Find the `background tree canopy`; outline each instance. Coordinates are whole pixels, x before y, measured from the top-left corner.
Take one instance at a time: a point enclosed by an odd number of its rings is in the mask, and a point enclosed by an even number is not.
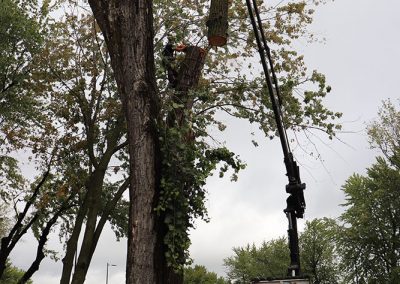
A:
[[[218,277],[216,273],[210,272],[203,266],[199,265],[195,265],[194,267],[186,267],[184,271],[184,283],[187,284],[228,284],[229,282],[225,280],[221,277]]]
[[[27,133],[29,129],[38,118],[41,107],[39,103],[39,98],[35,95],[36,84],[34,76],[34,72],[37,63],[36,59],[43,43],[43,31],[41,28],[41,22],[45,21],[45,14],[37,10],[34,2],[28,1],[22,1],[4,0],[2,3],[2,10],[0,14],[0,96],[0,128],[2,133],[1,140],[1,144],[2,150],[9,143],[14,146],[22,146]]]
[[[346,281],[353,283],[398,283],[400,279],[399,269],[400,263],[400,213],[399,209],[400,201],[398,192],[400,184],[400,174],[398,162],[399,152],[398,143],[400,122],[399,117],[399,112],[390,101],[385,101],[379,114],[379,118],[369,126],[368,131],[373,148],[378,147],[383,153],[384,157],[377,157],[376,163],[367,169],[367,176],[355,174],[349,178],[342,188],[346,196],[345,211],[340,218],[343,223],[339,237],[340,254],[343,259],[342,268],[346,273]]]
[[[336,227],[336,222],[332,219],[325,218],[321,219],[315,219],[306,223],[305,231],[299,237],[300,245],[302,272],[309,277],[312,283],[340,283],[339,262],[339,258],[336,252],[336,244],[335,237],[337,232]],[[289,261],[289,251],[286,237],[281,238],[262,243],[260,247],[256,247],[254,244],[243,247],[239,247],[233,248],[234,255],[225,259],[224,262],[228,270],[227,275],[228,279],[234,283],[249,283],[254,279],[286,278]]]

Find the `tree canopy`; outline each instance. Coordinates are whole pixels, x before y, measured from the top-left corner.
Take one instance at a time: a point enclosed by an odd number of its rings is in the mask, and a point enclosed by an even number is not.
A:
[[[38,99],[35,95],[35,86],[31,83],[34,79],[34,72],[37,56],[41,49],[43,41],[43,31],[40,23],[46,20],[46,11],[39,11],[33,1],[22,1],[4,0],[2,3],[2,9],[0,14],[0,110],[1,150],[5,150],[6,145],[15,147],[25,145],[24,141],[28,132],[28,129],[38,118],[41,107]]]
[[[383,105],[380,109],[378,114],[379,118],[371,123],[368,127],[368,133],[370,141],[372,147],[379,149],[384,156],[394,167],[400,168],[400,160],[399,156],[400,150],[400,112],[396,108],[394,104],[389,100],[383,102]]]
[[[183,283],[186,284],[227,284],[230,282],[228,282],[222,277],[218,277],[216,273],[207,271],[207,270],[204,266],[198,265],[193,266],[195,267],[185,267],[184,274],[184,278]]]
[[[400,184],[400,171],[397,163],[399,152],[397,136],[400,125],[399,112],[390,102],[385,102],[377,120],[373,122],[369,128],[369,134],[373,146],[378,146],[382,151],[384,157],[377,157],[376,163],[367,168],[367,175],[354,174],[350,177],[342,188],[346,196],[345,211],[341,216],[343,224],[340,233],[339,241],[340,253],[343,259],[342,268],[346,273],[346,280],[350,283],[398,283],[400,279],[399,263],[400,259],[400,201],[398,192]]]
[[[5,271],[3,275],[0,279],[0,284],[15,284],[20,283],[19,281],[24,274],[26,272],[14,266],[9,262],[7,262],[7,265]],[[34,282],[31,280],[29,280],[24,283],[28,284],[32,284]]]
[[[311,283],[340,283],[339,260],[336,250],[336,240],[337,226],[335,220],[326,218],[322,218],[306,222],[306,227],[299,237],[302,269],[302,273],[310,278]],[[289,262],[289,251],[287,239],[283,237],[262,243],[259,247],[253,245],[248,245],[244,247],[237,247],[233,248],[234,255],[225,259],[223,264],[228,268],[227,277],[234,283],[249,283],[254,279],[286,278]]]
[[[337,222],[333,219],[324,218],[320,219],[315,219],[306,222],[306,226],[304,232],[300,235],[301,258],[302,269],[304,274],[309,276],[311,283],[328,284],[341,283],[342,277],[339,266],[340,262],[340,257],[337,250],[337,241],[338,227]]]
[[[123,236],[127,230],[127,220],[121,217],[127,204],[119,200],[129,183],[125,182],[124,129],[124,120],[121,114],[121,106],[116,97],[115,84],[107,60],[107,53],[100,41],[96,41],[99,31],[90,15],[85,15],[78,19],[76,15],[67,12],[60,18],[53,18],[48,15],[49,2],[45,1],[39,4],[34,1],[6,2],[10,7],[0,13],[4,17],[15,15],[6,31],[11,35],[15,29],[20,29],[14,33],[20,34],[20,38],[6,37],[1,39],[1,44],[10,47],[3,58],[11,57],[9,61],[4,60],[4,77],[8,86],[3,91],[24,100],[32,99],[34,103],[29,102],[30,112],[21,108],[19,101],[7,106],[7,110],[24,122],[20,123],[4,117],[1,122],[15,124],[16,139],[10,140],[7,129],[2,129],[4,136],[10,141],[8,149],[24,147],[36,165],[38,176],[32,181],[27,180],[18,168],[18,163],[14,158],[6,155],[1,156],[1,186],[0,195],[15,216],[11,219],[9,230],[5,232],[0,253],[0,274],[4,273],[7,257],[24,234],[31,229],[38,241],[37,255],[24,275],[25,282],[37,270],[43,258],[54,253],[46,249],[46,243],[50,233],[58,226],[60,238],[67,240],[67,261],[63,262],[66,271],[63,278],[71,277],[71,268],[82,223],[86,223],[86,230],[90,231],[84,239],[86,243],[83,247],[81,261],[86,261],[82,271],[78,271],[77,275],[85,275],[99,237],[106,221],[110,221],[118,237]],[[109,166],[110,159],[118,155],[113,165]],[[24,75],[10,78],[19,72]],[[13,26],[13,20],[22,20]],[[115,212],[114,217],[109,217],[111,212]]]

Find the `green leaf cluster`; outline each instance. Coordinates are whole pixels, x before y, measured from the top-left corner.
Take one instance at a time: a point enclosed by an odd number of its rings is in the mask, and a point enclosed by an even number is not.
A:
[[[198,265],[193,266],[195,267],[185,267],[184,272],[184,278],[183,283],[186,284],[226,284],[231,283],[227,281],[222,277],[218,277],[218,275],[217,274],[213,272],[209,272],[204,266]]]
[[[342,261],[342,268],[345,273],[345,282],[350,283],[398,283],[400,279],[400,272],[399,268],[400,260],[400,201],[399,194],[400,182],[399,145],[400,113],[391,101],[384,101],[377,119],[371,123],[367,129],[372,147],[381,150],[383,157],[377,157],[375,164],[367,168],[367,175],[353,174],[341,188],[346,196],[345,211],[340,218],[343,224],[341,228],[338,242]]]
[[[22,175],[19,168],[18,163],[16,159],[8,156],[0,156],[0,199],[5,203],[9,203],[18,195],[19,191],[25,188],[26,184],[26,180]]]
[[[399,279],[400,243],[399,235],[400,229],[400,202],[398,191],[400,184],[400,173],[398,169],[391,166],[383,158],[379,157],[374,165],[368,169],[367,176],[355,174],[348,179],[343,187],[343,191],[346,195],[346,211],[341,215],[341,219],[344,223],[340,240],[340,246],[343,259],[343,268],[347,273],[346,279],[351,282],[362,283],[397,283]]]
[[[190,244],[190,239],[187,231],[194,226],[194,222],[197,217],[207,221],[207,211],[205,205],[206,196],[207,192],[205,186],[206,180],[216,168],[219,163],[223,163],[219,170],[221,178],[230,166],[233,170],[235,179],[236,173],[244,167],[239,158],[237,157],[225,147],[216,148],[212,148],[207,144],[200,140],[192,138],[194,133],[190,125],[186,123],[178,127],[169,127],[161,128],[160,140],[162,159],[162,166],[161,189],[159,200],[156,210],[158,214],[164,216],[164,222],[167,228],[167,232],[164,240],[167,250],[165,254],[169,265],[173,267],[177,270],[182,270],[184,264],[187,264],[189,257],[188,249]]]
[[[20,279],[24,274],[25,272],[22,270],[14,266],[8,261],[7,262],[5,272],[0,280],[0,284],[17,284]],[[33,282],[32,280],[29,280],[25,283],[30,284],[34,283]]]
[[[388,159],[393,166],[400,168],[400,111],[397,110],[395,104],[389,100],[383,102],[383,106],[381,108],[378,113],[379,119],[375,120],[368,126],[367,130],[370,141],[371,147],[375,148],[380,150],[386,159]]]
[[[33,71],[36,67],[36,63],[37,57],[41,50],[43,45],[43,31],[41,27],[41,20],[44,20],[46,16],[44,11],[40,11],[40,5],[34,1],[24,1],[4,0],[1,3],[0,18],[0,130],[2,134],[0,141],[1,146],[18,147],[26,145],[24,141],[29,133],[27,127],[34,125],[40,118],[40,103],[33,90],[35,88],[32,82],[33,76]]]
[[[316,219],[306,222],[306,226],[303,233],[299,237],[302,273],[310,278],[311,283],[319,283],[323,284],[334,283],[341,283],[341,274],[339,270],[339,263],[340,259],[337,253],[336,248],[337,225],[335,220],[326,218]],[[249,283],[254,279],[264,280],[274,278],[285,278],[290,263],[288,241],[284,236],[267,242],[263,242],[259,247],[249,244],[243,247],[237,247],[233,248],[233,256],[224,259],[224,264],[228,270],[227,277],[233,283],[242,284]]]
[[[258,247],[249,244],[243,247],[237,247],[233,248],[234,255],[225,259],[224,260],[224,264],[228,269],[228,279],[232,281],[232,283],[242,284],[249,283],[254,279],[262,279],[284,277],[286,277],[289,260],[289,251],[286,238],[280,238],[266,242],[264,242]]]
[[[340,258],[337,251],[337,247],[338,225],[334,219],[324,218],[319,219],[315,219],[306,222],[306,227],[304,231],[300,236],[301,260],[302,270],[304,274],[309,276],[311,283],[330,284],[341,283],[342,277],[340,267]]]

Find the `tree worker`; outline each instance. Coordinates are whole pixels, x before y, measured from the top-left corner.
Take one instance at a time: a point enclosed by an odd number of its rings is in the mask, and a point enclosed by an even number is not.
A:
[[[178,82],[177,83],[178,73],[178,67],[176,63],[176,60],[175,51],[180,52],[184,52],[186,48],[186,45],[182,44],[180,44],[174,47],[173,43],[173,39],[172,37],[168,37],[168,41],[166,45],[164,47],[162,54],[162,65],[167,71],[167,77],[169,82],[168,86],[172,88],[175,88]]]

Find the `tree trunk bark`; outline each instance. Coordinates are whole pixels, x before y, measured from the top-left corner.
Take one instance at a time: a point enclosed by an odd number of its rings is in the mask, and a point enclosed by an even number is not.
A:
[[[218,47],[226,45],[228,35],[227,30],[228,32],[228,0],[211,0],[209,16],[207,23],[208,31],[208,38],[210,46],[218,46]]]
[[[87,188],[87,201],[88,210],[85,231],[80,250],[77,265],[76,265],[71,284],[77,284],[84,283],[85,278],[87,269],[89,265],[88,257],[90,253],[92,245],[93,238],[96,227],[98,213],[100,205],[100,199],[105,173],[105,169],[100,167],[95,170],[91,178],[88,183]]]
[[[186,55],[180,66],[178,73],[178,81],[176,89],[177,92],[186,93],[192,88],[197,85],[203,69],[206,55],[206,51],[200,47],[194,46],[188,46],[185,50]],[[192,108],[192,105],[186,107]]]
[[[75,253],[77,253],[77,249],[78,241],[82,226],[87,210],[87,203],[86,197],[82,205],[79,209],[74,226],[74,228],[70,238],[68,239],[66,249],[66,254],[62,260],[63,264],[63,268],[61,277],[60,284],[69,284],[70,282],[71,275]]]
[[[39,270],[39,265],[40,267],[41,262],[44,258],[45,257],[44,248],[48,239],[47,239],[49,234],[50,234],[52,226],[56,223],[57,219],[61,216],[66,209],[67,209],[69,200],[65,203],[61,207],[47,223],[43,230],[38,242],[37,252],[35,260],[32,263],[30,267],[26,271],[18,282],[18,284],[23,284],[29,281],[29,280],[35,272]]]
[[[159,98],[157,97],[154,64],[153,35],[152,1],[148,0],[127,1],[105,0],[88,0],[92,10],[105,38],[110,55],[113,69],[124,110],[127,124],[130,160],[130,188],[129,193],[130,199],[126,284],[146,284],[169,283],[162,280],[165,263],[164,252],[159,249],[161,241],[156,231],[160,221],[154,209],[157,202],[160,177],[158,155],[158,138],[156,126],[158,115]]]
[[[184,115],[185,110],[191,110],[193,105],[194,98],[189,98],[189,90],[197,85],[201,75],[204,66],[206,54],[205,50],[199,47],[195,46],[188,46],[185,50],[185,55],[184,59],[180,65],[178,73],[177,84],[174,95],[173,100],[176,103],[183,106],[169,113],[168,117],[167,122],[168,127],[181,126],[185,118]]]
[[[40,181],[33,191],[33,193],[26,203],[23,211],[18,214],[17,220],[7,237],[3,237],[1,240],[0,253],[0,280],[2,276],[6,267],[7,258],[17,243],[20,239],[28,230],[38,218],[38,213],[35,214],[29,222],[25,225],[22,224],[30,208],[36,199],[37,195],[38,195],[41,188],[45,182],[50,172],[49,167]]]
[[[8,256],[9,256],[10,252],[8,248],[8,245],[10,241],[8,237],[4,237],[1,239],[0,258],[0,280],[6,268],[6,264]]]
[[[122,196],[123,192],[128,188],[129,183],[127,179],[121,186],[113,198],[106,206],[102,215],[99,220],[91,237],[90,241],[82,242],[82,248],[79,255],[77,266],[75,269],[72,281],[72,283],[76,283],[83,284],[85,280],[87,273],[89,267],[94,253],[100,236],[105,224],[114,208]]]

